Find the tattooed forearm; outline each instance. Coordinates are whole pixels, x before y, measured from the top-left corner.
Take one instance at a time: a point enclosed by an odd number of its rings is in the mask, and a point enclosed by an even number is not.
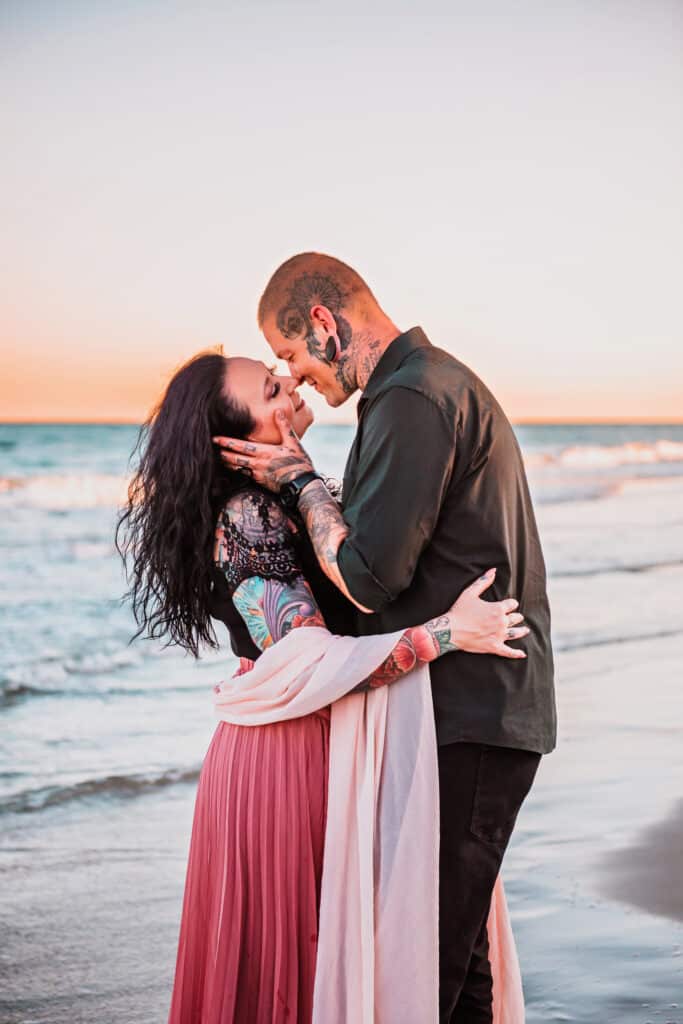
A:
[[[353,598],[348,589],[337,564],[337,557],[340,546],[348,534],[348,530],[340,509],[321,481],[315,480],[302,491],[298,507],[304,522],[320,566],[333,583],[344,593],[347,598],[363,611],[369,611]]]
[[[243,581],[235,591],[232,600],[245,623],[254,642],[260,650],[264,650],[295,628],[303,626],[324,626],[324,621],[310,588],[302,576],[291,583],[285,583],[272,579],[267,580],[256,576]]]
[[[410,671],[419,663],[429,663],[444,654],[458,649],[452,639],[453,623],[448,615],[431,620],[424,625],[407,629],[385,662],[367,679],[355,689],[360,692],[393,682]]]
[[[413,669],[418,662],[411,630],[407,630],[400,639],[394,649],[388,657],[371,676],[356,687],[356,691],[360,692],[371,688],[375,688],[393,682]]]

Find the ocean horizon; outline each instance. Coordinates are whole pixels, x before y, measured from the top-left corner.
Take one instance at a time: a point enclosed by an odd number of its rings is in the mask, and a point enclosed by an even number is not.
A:
[[[639,426],[683,426],[683,418],[674,418],[662,419],[651,417],[637,417],[633,418],[611,417],[606,418],[594,417],[564,417],[560,418],[528,417],[509,418],[513,426],[614,426],[618,427]],[[132,419],[119,419],[109,418],[97,419],[89,418],[77,419],[69,418],[61,419],[49,418],[43,419],[0,419],[0,426],[125,426],[140,427],[143,421]],[[315,424],[319,426],[332,427],[337,426],[346,427],[355,425],[355,417],[344,420],[328,420],[316,418]]]

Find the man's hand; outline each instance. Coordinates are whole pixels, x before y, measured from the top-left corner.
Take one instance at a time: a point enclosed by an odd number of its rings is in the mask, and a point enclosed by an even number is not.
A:
[[[278,493],[283,485],[290,482],[302,473],[313,470],[312,462],[285,416],[283,412],[277,412],[276,421],[281,433],[281,444],[263,444],[217,436],[212,439],[222,449],[221,456],[224,463],[232,469],[240,471],[271,491]]]

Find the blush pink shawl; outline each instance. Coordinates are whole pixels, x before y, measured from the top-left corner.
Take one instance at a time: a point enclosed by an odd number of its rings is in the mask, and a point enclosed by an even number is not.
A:
[[[438,1024],[438,909],[439,809],[437,751],[428,671],[424,664],[397,682],[355,695],[348,691],[368,677],[389,655],[402,633],[356,638],[335,636],[322,627],[297,628],[261,655],[252,670],[218,686],[213,697],[219,719],[248,727],[302,716],[331,705],[328,801],[314,998],[313,1024]],[[520,972],[500,876],[494,888],[488,925],[494,988],[494,1024],[524,1024],[524,1008]]]

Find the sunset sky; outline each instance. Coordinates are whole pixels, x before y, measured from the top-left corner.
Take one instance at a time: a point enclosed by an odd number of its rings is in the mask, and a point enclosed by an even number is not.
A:
[[[677,2],[457,2],[236,0],[208,3],[3,0],[0,6],[0,350],[0,420],[140,420],[175,366],[201,348],[222,344],[227,352],[269,358],[255,323],[256,303],[268,275],[283,258],[307,248],[331,252],[356,266],[401,329],[420,323],[434,342],[456,354],[484,378],[513,419],[683,419],[683,195],[683,5]],[[316,395],[311,402],[321,419],[351,419],[351,406],[332,414]]]

